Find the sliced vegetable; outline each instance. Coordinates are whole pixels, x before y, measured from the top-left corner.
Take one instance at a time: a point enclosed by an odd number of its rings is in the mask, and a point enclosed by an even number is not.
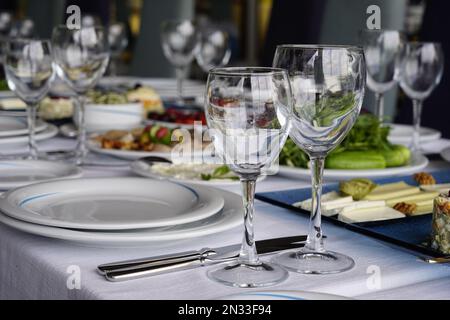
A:
[[[330,154],[326,159],[325,163],[325,167],[329,169],[347,169],[351,170],[358,169],[382,169],[386,167],[386,162],[383,156],[379,152],[373,151],[341,151],[343,152],[334,153]]]
[[[339,188],[340,192],[346,195],[351,196],[355,200],[361,200],[367,195],[376,187],[375,183],[368,179],[358,178],[359,179],[354,179],[340,183]]]

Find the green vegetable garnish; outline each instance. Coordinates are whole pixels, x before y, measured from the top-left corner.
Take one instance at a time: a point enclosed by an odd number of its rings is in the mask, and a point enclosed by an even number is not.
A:
[[[371,181],[372,180],[361,178],[357,178],[359,179],[354,179],[340,183],[339,189],[341,193],[348,196],[352,196],[354,200],[360,200],[364,198],[368,194],[376,187],[376,184]]]
[[[212,179],[224,179],[236,180],[240,179],[236,176],[230,176],[229,174],[231,171],[227,165],[223,165],[215,169],[212,174],[201,174],[201,179],[207,181],[211,180]]]

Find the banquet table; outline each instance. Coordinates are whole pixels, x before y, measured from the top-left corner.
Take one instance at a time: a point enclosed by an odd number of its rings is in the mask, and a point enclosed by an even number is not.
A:
[[[0,224],[0,299],[213,299],[257,289],[243,289],[227,287],[209,280],[206,276],[207,267],[124,282],[108,282],[96,272],[96,266],[103,263],[210,247],[240,243],[243,229],[239,227],[217,234],[190,239],[154,244],[138,248],[107,248],[82,246],[78,244],[31,235]],[[327,236],[326,245],[329,249],[338,251],[353,257],[356,263],[355,268],[342,274],[328,275],[303,275],[291,273],[287,281],[269,288],[271,290],[302,290],[334,294],[359,299],[450,299],[450,265],[432,265],[419,261],[415,255],[392,247],[387,244],[325,222],[324,231]],[[293,212],[256,200],[256,216],[255,227],[257,239],[306,234],[308,227],[308,217],[298,215]],[[310,185],[309,181],[302,181],[279,176],[271,176],[257,185],[257,192],[261,192],[306,187]],[[133,176],[127,167],[84,167],[84,177]],[[44,151],[73,147],[75,142],[69,139],[57,137],[39,144]],[[428,152],[437,152],[444,147],[450,146],[450,140],[442,139],[424,146]],[[429,169],[450,167],[443,161],[432,161]],[[73,274],[79,275],[80,285],[73,285]],[[239,186],[231,186],[224,189],[239,193]],[[25,151],[22,147],[1,151],[12,152]]]

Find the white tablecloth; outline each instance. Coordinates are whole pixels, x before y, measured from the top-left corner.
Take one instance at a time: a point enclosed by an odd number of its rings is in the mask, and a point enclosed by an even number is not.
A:
[[[30,235],[0,224],[0,299],[212,299],[247,290],[227,287],[210,281],[205,274],[207,268],[202,268],[121,283],[109,283],[95,271],[98,264],[124,259],[171,253],[210,246],[219,246],[241,242],[242,229],[238,228],[210,236],[149,246],[145,248],[126,248],[122,249],[85,247],[62,241]],[[386,244],[353,232],[325,223],[324,231],[328,236],[326,243],[327,248],[347,254],[355,259],[356,267],[350,271],[335,275],[301,275],[292,273],[286,282],[270,288],[272,290],[305,290],[335,294],[361,299],[450,299],[450,265],[429,265],[420,261],[412,254],[390,247]],[[306,234],[309,218],[297,215],[290,211],[257,201],[256,206],[256,238],[261,239],[273,237]],[[300,181],[274,176],[258,184],[257,192],[270,191],[309,186],[309,181]],[[99,168],[87,168],[84,177],[113,176],[126,176],[131,174],[127,169]],[[57,138],[40,144],[47,150],[73,145],[73,141]],[[428,150],[435,152],[450,144],[449,140],[441,140],[427,146]],[[443,161],[431,165],[449,167]],[[79,270],[80,288],[75,284]],[[239,193],[239,188],[226,188]]]

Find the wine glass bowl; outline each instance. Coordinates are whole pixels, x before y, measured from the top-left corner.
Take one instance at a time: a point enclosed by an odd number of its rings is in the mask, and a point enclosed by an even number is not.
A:
[[[341,272],[351,268],[355,265],[352,259],[342,254],[325,250],[322,239],[321,216],[321,205],[322,179],[325,157],[331,151],[341,143],[355,122],[359,114],[364,96],[366,76],[364,54],[362,48],[347,46],[290,45],[282,45],[277,47],[274,59],[273,66],[286,69],[289,75],[294,100],[290,134],[291,139],[303,150],[309,155],[311,167],[313,208],[311,212],[310,229],[307,242],[304,248],[299,251],[283,253],[276,257],[274,261],[289,270],[301,273],[324,274]]]
[[[54,74],[52,64],[52,56],[51,45],[49,41],[43,40],[12,39],[5,44],[5,57],[4,68],[8,86],[15,92],[17,96],[27,104],[29,133],[29,139],[30,159],[37,159],[38,153],[34,137],[34,131],[37,107],[40,101],[45,97],[49,90]]]
[[[404,36],[399,31],[393,30],[363,30],[360,35],[365,54],[367,73],[367,87],[376,94],[376,114],[380,121],[384,121],[384,102],[383,97],[384,93],[393,88],[398,81],[399,75],[399,64],[404,52]]]
[[[274,164],[289,134],[292,103],[292,98],[287,74],[283,69],[269,68],[218,68],[210,71],[208,79],[205,101],[205,111],[209,130],[209,134],[212,138],[216,154],[238,175],[242,183],[244,212],[244,226],[245,232],[241,252],[237,262],[211,271],[207,274],[211,279],[230,286],[243,287],[258,287],[272,285],[286,279],[287,273],[283,268],[260,261],[257,254],[254,240],[253,221],[254,211],[253,206],[256,181],[259,176],[268,172]]]
[[[216,29],[207,28],[203,30],[202,29],[201,34],[200,47],[198,51],[196,56],[197,62],[203,71],[207,72],[212,69],[218,67],[222,67],[227,65],[230,59],[231,55],[231,49],[229,43],[229,37],[227,33],[223,31]]]
[[[163,52],[168,61],[175,67],[177,79],[178,98],[182,103],[183,99],[182,82],[185,76],[186,69],[193,60],[199,48],[199,34],[194,23],[188,20],[184,20],[180,21],[166,21],[161,24],[161,41]]]

